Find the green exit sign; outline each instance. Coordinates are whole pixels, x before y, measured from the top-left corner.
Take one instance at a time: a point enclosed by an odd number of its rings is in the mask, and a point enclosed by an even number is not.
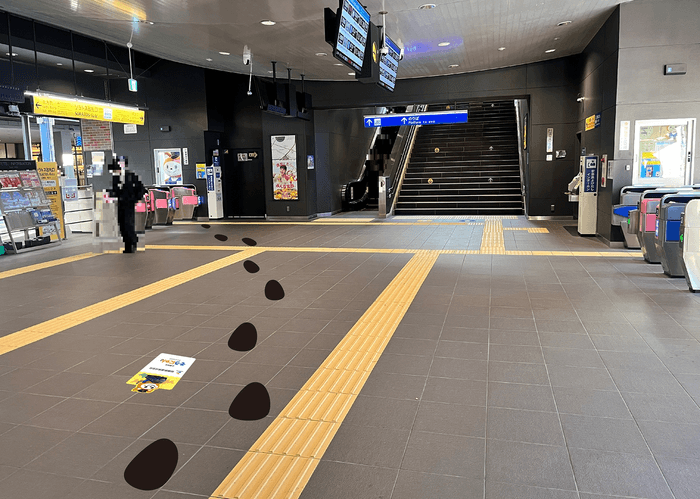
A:
[[[137,92],[137,80],[133,79],[129,79],[128,81],[129,91],[133,92]]]

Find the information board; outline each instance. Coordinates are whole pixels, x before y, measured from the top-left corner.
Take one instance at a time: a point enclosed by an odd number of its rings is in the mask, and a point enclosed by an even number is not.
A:
[[[398,69],[400,57],[400,48],[392,41],[390,37],[386,36],[385,39],[385,46],[388,50],[388,54],[382,54],[380,60],[380,78],[379,85],[391,91],[394,90]]]
[[[132,110],[119,107],[111,107],[96,103],[95,104],[60,98],[33,95],[33,112],[38,115],[88,119],[142,125],[144,124],[145,112],[136,108]]]
[[[426,113],[390,114],[364,116],[364,124],[365,128],[370,128],[386,126],[421,125],[464,123],[468,122],[468,110],[460,110],[458,111],[450,111]]]
[[[51,204],[49,205],[54,216],[60,223],[61,239],[65,239],[65,229],[62,203],[58,178],[57,164],[54,162],[37,162],[37,169],[46,197]],[[52,233],[51,239],[54,240],[58,236],[53,233],[54,229],[53,226],[42,227],[42,235]]]
[[[584,192],[589,193],[593,193],[597,192],[598,157],[596,156],[588,156],[585,158],[584,169]]]
[[[358,0],[343,0],[340,15],[338,35],[335,47],[334,56],[344,62],[357,71],[361,71],[362,69],[370,22],[370,15],[362,6]]]

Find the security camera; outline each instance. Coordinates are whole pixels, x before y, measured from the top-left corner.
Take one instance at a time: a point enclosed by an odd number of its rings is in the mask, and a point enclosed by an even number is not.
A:
[[[404,49],[403,47],[400,49],[399,60],[403,60],[404,56]]]
[[[253,95],[253,93],[250,89],[249,91],[248,89],[247,94],[249,96]]]
[[[244,46],[243,55],[243,62],[246,66],[250,64],[251,63],[252,55],[250,50],[247,45]]]

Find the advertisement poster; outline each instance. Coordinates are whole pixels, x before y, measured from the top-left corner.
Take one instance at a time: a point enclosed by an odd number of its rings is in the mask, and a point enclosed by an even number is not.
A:
[[[57,164],[54,162],[37,162],[37,170],[43,186],[46,197],[51,204],[50,207],[55,218],[60,221],[61,239],[65,238],[65,229],[61,196],[58,178]],[[56,237],[53,233],[54,231],[53,226],[41,227],[42,235],[52,234],[51,238],[54,241]]]
[[[293,134],[288,136],[271,136],[272,148],[273,190],[273,196],[275,200],[298,200],[298,194],[297,172],[296,157],[296,138]]]
[[[630,144],[630,129],[631,121],[621,121],[620,130],[620,150],[625,151],[629,150]]]
[[[154,149],[156,176],[156,183],[160,185],[172,185],[183,184],[181,153],[181,149]]]
[[[161,353],[138,373],[126,382],[127,384],[134,385],[133,392],[144,393],[151,393],[158,389],[172,390],[196,359],[193,358]]]
[[[196,179],[206,179],[206,165],[203,163],[197,163],[196,166]]]

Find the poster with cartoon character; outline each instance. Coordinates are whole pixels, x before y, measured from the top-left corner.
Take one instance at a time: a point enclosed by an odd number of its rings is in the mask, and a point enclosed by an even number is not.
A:
[[[156,176],[156,183],[159,185],[170,185],[183,184],[181,149],[154,149]]]
[[[298,200],[298,194],[297,170],[296,147],[296,138],[293,134],[289,136],[271,136],[273,179],[273,196],[275,200]]]
[[[126,382],[128,384],[135,385],[131,391],[139,393],[151,393],[157,389],[172,390],[196,359],[187,357],[161,353],[152,361],[134,376]]]

